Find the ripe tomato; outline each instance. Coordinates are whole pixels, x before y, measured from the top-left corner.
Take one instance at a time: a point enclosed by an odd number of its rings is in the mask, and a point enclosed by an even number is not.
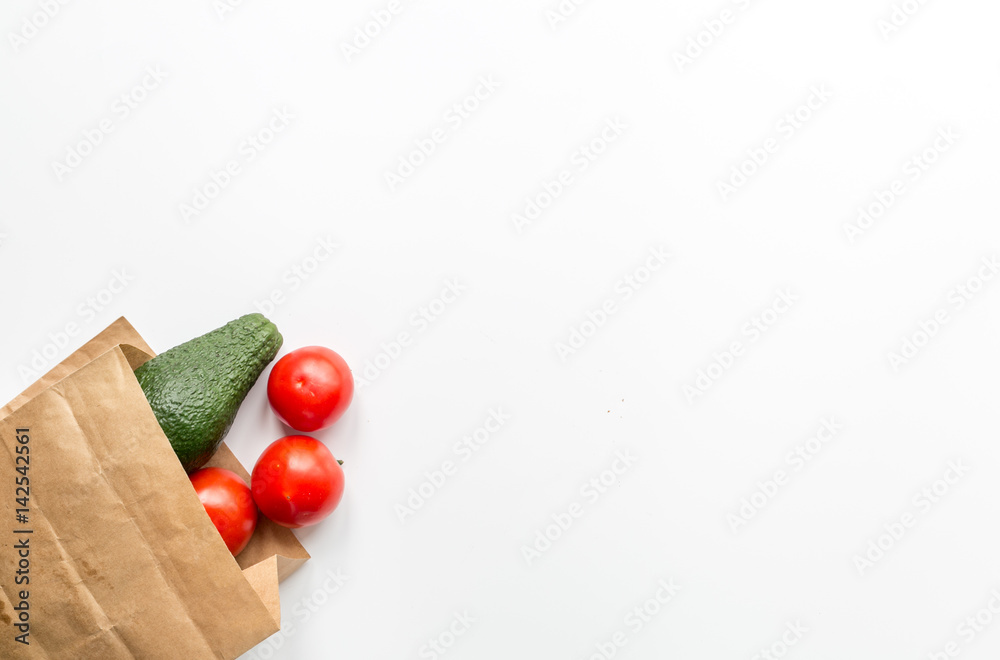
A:
[[[350,369],[341,356],[327,348],[319,346],[308,346],[293,351],[281,358],[271,370],[267,385],[268,400],[276,415],[286,424],[297,431],[311,432],[326,428],[338,419],[348,407],[353,397],[354,383]]]
[[[251,477],[251,488],[254,500],[262,513],[275,522],[286,527],[295,528],[316,524],[329,515],[340,503],[344,490],[344,474],[338,462],[324,444],[312,437],[300,435],[290,435],[277,440],[266,448],[255,465]]]
[[[244,549],[254,532],[258,518],[258,512],[253,500],[250,489],[240,477],[232,471],[215,467],[199,469],[190,475],[191,482],[214,525],[219,532],[234,557]]]

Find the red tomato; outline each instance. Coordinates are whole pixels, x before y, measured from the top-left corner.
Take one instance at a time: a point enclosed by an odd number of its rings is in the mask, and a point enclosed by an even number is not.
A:
[[[309,346],[295,350],[281,358],[272,369],[268,378],[267,393],[270,404],[276,415],[286,424],[297,431],[312,432],[328,427],[342,415],[352,401],[354,390],[354,381],[348,365],[336,352],[322,346]]]
[[[253,534],[257,524],[258,512],[253,500],[250,489],[240,477],[232,471],[215,467],[199,469],[190,475],[191,482],[214,525],[219,532],[234,557],[244,549]]]
[[[290,435],[277,440],[266,448],[255,465],[251,477],[251,488],[254,500],[262,513],[275,522],[286,527],[295,528],[316,524],[329,515],[340,503],[344,490],[344,474],[338,462],[324,444],[312,437],[300,435]]]

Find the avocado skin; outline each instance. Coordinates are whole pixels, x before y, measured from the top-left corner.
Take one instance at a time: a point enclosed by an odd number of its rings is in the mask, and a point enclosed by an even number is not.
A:
[[[258,312],[241,317],[215,330],[170,349],[148,361],[135,370],[135,374],[161,427],[186,471],[190,473],[202,466],[210,459],[228,432],[244,399],[264,369],[275,357],[282,344],[283,340],[275,325]]]

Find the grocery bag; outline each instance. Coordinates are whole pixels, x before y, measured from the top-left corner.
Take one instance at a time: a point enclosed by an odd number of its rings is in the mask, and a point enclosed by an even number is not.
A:
[[[40,379],[0,411],[0,576],[0,658],[89,659],[234,659],[280,629],[278,583],[310,557],[291,532],[262,517],[248,547],[234,560],[204,509],[147,402],[132,371],[154,354],[126,319],[120,318]],[[224,443],[209,464],[228,468],[247,480],[250,476]]]

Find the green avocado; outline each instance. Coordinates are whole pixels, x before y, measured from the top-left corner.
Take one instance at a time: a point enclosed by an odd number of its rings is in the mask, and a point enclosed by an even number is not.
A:
[[[229,430],[244,399],[266,366],[273,360],[282,344],[283,340],[275,325],[259,313],[252,313],[241,317],[215,330],[170,349],[135,369],[135,374],[161,427],[186,471],[191,472],[202,466],[210,459]]]

